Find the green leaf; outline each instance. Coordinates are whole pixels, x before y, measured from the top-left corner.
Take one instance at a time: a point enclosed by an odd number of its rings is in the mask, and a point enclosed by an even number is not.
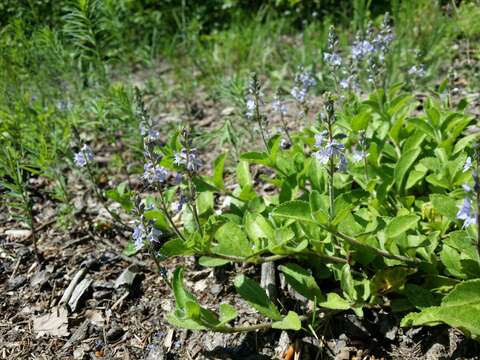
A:
[[[248,153],[243,153],[240,157],[240,159],[248,162],[257,164],[268,165],[270,164],[270,158],[268,154],[264,152],[246,152]]]
[[[144,215],[146,219],[155,221],[155,227],[160,229],[162,230],[171,231],[171,228],[169,223],[162,211],[158,210],[149,210],[144,212]]]
[[[253,251],[245,233],[237,224],[231,222],[227,222],[218,229],[215,234],[215,238],[218,242],[218,245],[213,248],[212,251],[217,254],[230,256],[234,256],[247,257],[253,253]]]
[[[441,215],[446,216],[450,220],[454,221],[456,219],[456,215],[458,211],[455,200],[445,195],[439,194],[431,194],[430,196],[434,209]]]
[[[313,218],[321,224],[327,224],[329,221],[329,200],[327,195],[321,195],[317,190],[311,191],[309,199],[311,212]]]
[[[274,230],[272,226],[261,214],[257,214],[246,212],[245,217],[245,229],[250,239],[257,241],[260,239],[269,239],[269,240],[273,239],[275,235]]]
[[[389,222],[386,228],[386,235],[390,238],[394,238],[403,234],[408,230],[416,227],[419,217],[415,215],[406,215],[400,216],[395,218]]]
[[[436,135],[434,127],[428,122],[426,120],[419,118],[413,118],[408,120],[408,122],[412,124],[418,129],[426,135],[430,137],[435,140],[436,140]]]
[[[480,132],[477,132],[477,133],[466,136],[458,141],[455,145],[453,152],[453,156],[454,155],[461,151],[471,143],[475,141],[476,139],[480,137]]]
[[[281,321],[282,317],[280,313],[276,307],[269,298],[266,293],[264,289],[259,286],[256,282],[243,275],[239,275],[235,278],[234,283],[237,291],[243,299],[244,299],[254,308],[260,313],[265,316],[271,319],[277,321]]]
[[[199,192],[196,199],[196,203],[198,214],[199,215],[201,215],[207,212],[212,209],[213,209],[214,205],[214,202],[213,193],[210,191]]]
[[[213,257],[205,256],[203,256],[198,259],[199,265],[206,267],[215,267],[222,266],[231,261],[227,260]]]
[[[399,192],[402,187],[407,174],[412,165],[413,165],[421,152],[421,148],[414,148],[407,151],[401,155],[400,159],[397,163],[394,170],[394,176],[397,187]]]
[[[236,309],[232,305],[225,303],[221,304],[220,303],[219,310],[220,315],[219,322],[220,320],[219,326],[222,326],[226,324],[236,318],[238,314]]]
[[[322,293],[313,276],[306,270],[300,266],[292,263],[287,263],[289,264],[279,266],[279,268],[283,273],[285,277],[286,282],[291,285],[293,289],[303,296],[313,301],[319,301],[323,299]]]
[[[292,311],[289,311],[287,315],[282,320],[272,323],[272,328],[276,329],[291,330],[297,331],[301,329],[301,321],[297,313]]]
[[[183,282],[183,268],[179,267],[173,272],[172,286],[174,293],[176,304],[176,308],[182,310],[186,310],[186,305],[187,301],[197,302],[196,301],[195,297],[189,292],[184,289]]]
[[[221,154],[223,155],[218,156],[214,162],[214,172],[212,180],[213,184],[220,189],[224,189],[224,184],[223,175],[226,156],[226,154]]]
[[[346,295],[349,299],[354,301],[357,297],[357,293],[354,285],[354,281],[352,276],[351,269],[349,264],[346,264],[342,267],[340,281],[342,290],[343,290]]]
[[[318,303],[318,306],[325,308],[339,310],[346,310],[350,309],[350,302],[342,297],[336,293],[328,293],[327,295],[327,299],[324,301]]]
[[[138,252],[135,245],[133,241],[128,241],[127,245],[125,247],[122,252],[123,255],[128,256],[132,256],[136,254]]]
[[[252,187],[253,185],[253,181],[250,172],[249,167],[249,163],[246,161],[240,161],[237,166],[236,171],[237,179],[239,184],[241,188],[248,187]]]
[[[215,185],[209,184],[206,180],[201,177],[197,176],[194,176],[192,180],[193,183],[197,192],[206,192],[204,191],[218,192],[219,190]]]
[[[461,330],[467,335],[476,338],[480,338],[480,279],[476,279],[460,283],[444,298],[439,306],[428,307],[417,313],[411,313],[404,317],[401,322],[401,326],[433,326],[442,323]]]
[[[371,119],[371,115],[369,111],[365,111],[354,116],[351,123],[352,130],[357,132],[366,129]]]
[[[311,216],[310,209],[310,204],[304,201],[296,200],[297,201],[292,201],[284,203],[274,209],[273,214],[275,216],[280,217],[313,223],[314,222]]]
[[[194,255],[194,251],[186,243],[186,242],[178,238],[167,241],[164,243],[160,249],[160,254],[165,257],[182,256],[187,256]]]
[[[405,288],[401,293],[406,295],[411,304],[419,309],[421,309],[433,306],[438,305],[438,303],[432,293],[428,290],[420,286],[413,284],[405,284]]]

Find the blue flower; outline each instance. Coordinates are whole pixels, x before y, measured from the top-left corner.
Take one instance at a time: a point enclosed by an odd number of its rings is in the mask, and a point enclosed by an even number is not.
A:
[[[144,226],[142,223],[138,223],[134,228],[133,230],[132,237],[134,241],[135,249],[138,251],[143,248],[144,244],[144,241],[146,237],[146,231]]]
[[[158,165],[155,165],[150,161],[144,164],[144,172],[143,177],[148,183],[152,184],[157,183],[161,183],[165,182],[168,176],[168,170],[163,167]]]
[[[325,52],[323,55],[324,61],[331,66],[334,67],[340,66],[342,62],[341,56],[337,53],[334,52],[332,53]]]
[[[339,161],[338,170],[340,172],[346,172],[347,168],[347,161],[344,155],[342,153],[339,157]]]
[[[472,166],[472,159],[469,155],[469,158],[468,156],[463,167],[463,172],[467,172]]]
[[[320,148],[322,147],[323,143],[323,142],[325,138],[328,134],[327,130],[322,132],[318,134],[315,134],[315,147]]]
[[[476,224],[476,214],[472,207],[472,202],[470,198],[468,197],[467,196],[464,200],[463,204],[459,207],[459,210],[456,216],[458,220],[462,220],[464,221],[463,228],[465,228],[471,225]]]
[[[286,115],[288,111],[287,106],[282,102],[280,98],[276,97],[273,102],[272,105],[272,109],[276,112],[282,115]]]
[[[305,102],[305,101],[307,94],[307,90],[304,88],[300,88],[296,86],[293,89],[292,87],[291,93],[292,97],[296,99],[297,101],[301,103]]]
[[[355,162],[359,162],[363,160],[368,156],[367,152],[366,152],[362,150],[355,150],[352,157]]]
[[[77,167],[83,167],[88,163],[92,161],[93,161],[93,152],[89,146],[85,144],[84,144],[80,151],[74,155],[74,161]]]
[[[313,154],[314,158],[318,161],[323,165],[327,164],[330,158],[330,156],[326,150],[327,149],[322,149],[314,153]]]

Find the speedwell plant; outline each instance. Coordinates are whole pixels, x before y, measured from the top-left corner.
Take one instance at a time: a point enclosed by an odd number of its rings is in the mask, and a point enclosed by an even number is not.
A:
[[[153,190],[154,196],[135,200],[138,219],[133,234],[137,251],[147,250],[154,258],[162,274],[161,261],[173,257],[196,256],[199,264],[206,267],[219,267],[234,263],[258,265],[272,262],[291,289],[310,306],[289,308],[283,297],[273,300],[257,280],[241,274],[235,278],[234,285],[239,295],[266,319],[261,324],[244,326],[239,321],[235,307],[226,303],[218,304],[218,311],[211,310],[213,304],[202,305],[183,284],[183,268],[177,268],[169,282],[175,296],[177,308],[167,316],[171,323],[182,328],[228,332],[246,331],[269,328],[298,330],[305,328],[315,331],[320,312],[352,310],[361,317],[365,308],[381,305],[406,315],[401,324],[405,326],[445,324],[459,328],[472,337],[480,336],[479,318],[480,272],[478,244],[478,155],[475,144],[479,134],[466,131],[475,119],[465,113],[466,102],[462,101],[457,108],[450,108],[439,94],[429,97],[418,112],[419,103],[398,84],[388,89],[377,89],[363,101],[352,95],[341,103],[332,94],[324,93],[324,107],[317,116],[314,125],[297,132],[288,131],[270,136],[266,130],[269,115],[265,114],[258,80],[255,76],[247,96],[247,118],[260,128],[263,150],[242,153],[236,167],[233,187],[225,184],[226,153],[214,160],[211,176],[201,175],[204,164],[199,158],[187,128],[180,129],[167,143],[162,142],[139,99],[145,153],[144,186]],[[259,183],[268,183],[277,190],[267,195],[260,191]],[[288,117],[288,110],[276,99],[274,110]],[[253,167],[259,175],[259,180],[254,180]]]

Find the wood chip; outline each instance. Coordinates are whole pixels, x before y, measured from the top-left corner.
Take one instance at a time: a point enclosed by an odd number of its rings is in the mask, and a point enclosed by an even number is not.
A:
[[[68,313],[66,309],[62,307],[54,308],[51,312],[36,318],[33,321],[33,330],[37,333],[37,337],[41,337],[46,335],[49,336],[63,337],[69,335],[68,326]]]

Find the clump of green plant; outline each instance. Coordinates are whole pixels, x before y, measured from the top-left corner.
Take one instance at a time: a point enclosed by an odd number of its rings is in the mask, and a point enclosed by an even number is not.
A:
[[[212,165],[212,176],[202,175],[202,162],[187,128],[178,131],[166,143],[159,140],[159,133],[139,99],[139,113],[144,141],[145,164],[143,178],[145,186],[153,195],[135,200],[136,225],[133,234],[137,251],[148,250],[165,277],[161,262],[170,257],[197,256],[200,266],[217,267],[232,263],[259,265],[269,263],[283,275],[288,285],[310,304],[307,311],[290,308],[282,295],[274,301],[256,279],[240,274],[233,280],[237,294],[268,320],[256,325],[243,326],[232,304],[220,303],[218,312],[211,310],[213,304],[201,304],[183,284],[183,269],[179,267],[168,281],[176,298],[176,309],[166,317],[174,325],[188,329],[233,332],[271,328],[314,331],[321,321],[318,315],[320,310],[342,311],[350,309],[362,317],[364,308],[376,305],[389,306],[393,312],[408,313],[402,325],[432,325],[442,322],[460,328],[475,339],[480,333],[474,314],[478,313],[479,278],[478,201],[479,188],[474,145],[480,134],[465,135],[464,131],[475,119],[465,113],[465,101],[457,108],[450,108],[437,94],[429,97],[420,113],[413,111],[418,105],[413,95],[403,90],[404,84],[378,89],[362,100],[352,94],[349,102],[341,102],[331,93],[324,93],[324,108],[315,117],[315,122],[301,130],[274,134],[268,132],[268,115],[263,111],[265,100],[258,80],[255,76],[250,84],[246,104],[247,119],[258,126],[264,150],[244,152],[235,166],[235,187],[226,186],[224,176],[227,154],[220,155]],[[269,183],[276,191],[267,195],[259,191],[261,183]],[[305,73],[298,85],[316,86]],[[255,181],[251,172],[252,165],[260,171],[259,181]],[[285,111],[277,98],[275,106],[279,112]],[[277,301],[286,306],[279,310]]]

